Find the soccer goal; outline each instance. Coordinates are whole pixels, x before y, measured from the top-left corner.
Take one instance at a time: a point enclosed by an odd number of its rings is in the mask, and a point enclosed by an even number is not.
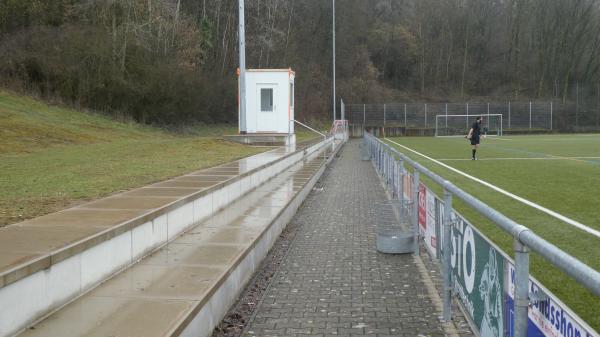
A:
[[[490,136],[502,136],[503,125],[502,114],[467,115],[442,115],[436,115],[435,128],[435,137],[455,137],[467,135],[472,125],[478,116],[483,117],[482,126],[482,134]]]

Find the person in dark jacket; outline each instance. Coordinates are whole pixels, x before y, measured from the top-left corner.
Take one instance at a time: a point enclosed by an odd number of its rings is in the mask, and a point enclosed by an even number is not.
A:
[[[473,123],[471,128],[466,138],[470,140],[472,148],[472,160],[477,160],[476,152],[480,144],[481,130],[482,117],[480,116],[478,117],[477,117],[475,122]]]

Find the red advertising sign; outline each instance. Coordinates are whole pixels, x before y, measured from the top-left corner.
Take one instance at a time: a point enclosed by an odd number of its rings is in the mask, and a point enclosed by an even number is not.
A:
[[[418,216],[419,225],[425,230],[427,227],[427,223],[426,219],[427,215],[426,208],[426,198],[427,190],[424,184],[420,183],[419,185]]]

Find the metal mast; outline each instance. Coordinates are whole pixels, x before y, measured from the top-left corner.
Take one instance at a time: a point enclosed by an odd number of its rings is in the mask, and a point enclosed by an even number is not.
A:
[[[239,60],[240,64],[239,66],[240,70],[239,77],[239,106],[240,110],[239,115],[239,125],[241,134],[246,134],[247,129],[246,124],[246,84],[245,86],[246,78],[245,45],[245,11],[244,0],[239,0]]]
[[[335,8],[335,0],[332,0],[333,10],[333,120],[335,123],[336,117],[336,29]]]

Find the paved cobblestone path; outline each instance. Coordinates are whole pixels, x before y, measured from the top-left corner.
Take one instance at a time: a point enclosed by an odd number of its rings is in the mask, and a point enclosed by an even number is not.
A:
[[[430,297],[415,258],[410,255],[384,255],[375,250],[375,225],[373,221],[377,203],[386,200],[386,195],[372,164],[360,160],[359,141],[350,141],[343,149],[321,180],[322,191],[314,190],[300,209],[293,221],[300,225],[293,244],[245,330],[245,336],[415,336],[446,336],[436,308]]]

